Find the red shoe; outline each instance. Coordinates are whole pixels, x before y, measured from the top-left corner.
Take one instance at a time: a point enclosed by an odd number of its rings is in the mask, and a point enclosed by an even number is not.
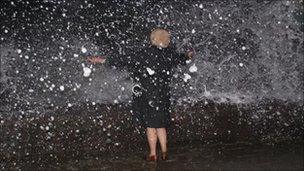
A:
[[[146,161],[151,162],[156,162],[157,160],[157,156],[155,155],[151,155],[153,156],[148,155],[146,159]]]

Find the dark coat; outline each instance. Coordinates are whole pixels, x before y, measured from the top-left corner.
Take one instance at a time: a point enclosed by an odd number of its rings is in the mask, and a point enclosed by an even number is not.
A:
[[[170,84],[174,69],[179,64],[185,65],[187,59],[186,55],[177,53],[175,47],[170,47],[161,49],[154,46],[149,46],[149,47],[129,55],[117,57],[107,58],[107,64],[110,66],[114,66],[118,68],[126,68],[130,74],[133,81],[137,86],[133,87],[133,91],[132,112],[135,120],[140,122],[144,127],[159,128],[169,127],[170,123]]]

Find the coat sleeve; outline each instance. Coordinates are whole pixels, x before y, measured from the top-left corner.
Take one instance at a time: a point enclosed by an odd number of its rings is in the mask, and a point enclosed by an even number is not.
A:
[[[186,62],[188,59],[187,55],[184,53],[179,53],[175,50],[177,49],[172,49],[171,52],[171,60],[172,64],[174,67],[178,65],[186,65]]]
[[[110,56],[106,58],[106,66],[115,67],[119,69],[127,68],[128,67],[132,65],[133,59],[134,57],[131,55],[122,55],[118,56]]]

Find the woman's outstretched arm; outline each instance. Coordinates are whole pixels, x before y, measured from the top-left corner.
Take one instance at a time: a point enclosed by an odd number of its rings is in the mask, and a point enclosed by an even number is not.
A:
[[[87,60],[88,61],[94,64],[102,64],[106,62],[106,58],[101,56],[90,56],[92,57],[88,57]]]
[[[174,51],[171,58],[172,58],[173,65],[186,65],[186,60],[189,60],[193,58],[195,52],[193,51],[195,50],[190,50],[185,53],[179,53],[175,51],[175,48]]]
[[[113,56],[108,57],[98,56],[92,56],[87,58],[87,62],[88,61],[94,64],[103,64],[109,66],[113,66],[119,68],[123,68],[129,65],[131,65],[131,56],[125,55],[121,55],[123,56],[117,56],[111,57]]]

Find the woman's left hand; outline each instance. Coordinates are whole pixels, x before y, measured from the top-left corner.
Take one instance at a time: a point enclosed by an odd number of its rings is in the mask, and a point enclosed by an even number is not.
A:
[[[192,59],[195,53],[194,49],[190,50],[187,52],[187,57],[190,59]]]

